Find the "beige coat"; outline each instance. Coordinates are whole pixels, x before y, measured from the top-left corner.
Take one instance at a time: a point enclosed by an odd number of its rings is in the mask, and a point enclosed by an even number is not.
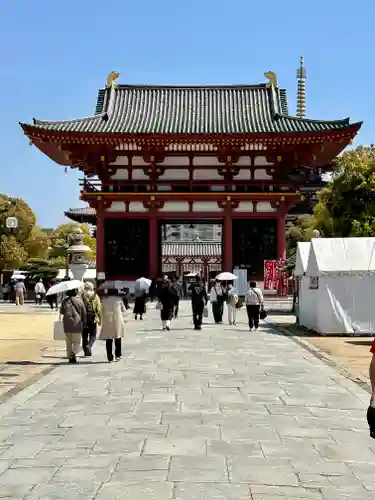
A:
[[[124,336],[125,324],[124,315],[126,311],[123,301],[119,296],[107,296],[102,299],[102,324],[99,339],[102,340],[120,338]]]

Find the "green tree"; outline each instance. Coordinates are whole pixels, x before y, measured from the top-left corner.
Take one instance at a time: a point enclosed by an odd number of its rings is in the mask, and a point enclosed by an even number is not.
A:
[[[286,236],[287,252],[289,258],[295,253],[298,241],[310,241],[313,235],[313,230],[317,228],[318,222],[314,215],[305,214],[300,216],[297,221],[295,225],[287,228],[286,232]]]
[[[31,259],[35,258],[44,259],[48,256],[48,253],[51,242],[47,234],[41,230],[38,226],[34,226],[29,235],[28,239],[24,243],[24,247],[28,254],[28,258]]]
[[[14,235],[9,235],[3,234],[0,238],[0,269],[6,270],[17,269],[21,267],[27,260],[27,253],[23,246],[19,243]]]
[[[318,193],[318,202],[315,208],[314,214],[317,221],[317,226],[325,236],[339,236],[343,237],[354,236],[375,236],[375,146],[366,147],[360,147],[346,152],[335,160],[336,168],[332,179],[326,187]]]
[[[6,226],[6,219],[9,217],[16,217],[18,221],[18,226],[16,232],[15,231],[17,241],[22,245],[29,237],[36,223],[36,218],[34,213],[28,204],[22,198],[13,198],[5,194],[0,194],[0,234],[4,234]]]
[[[84,244],[88,246],[92,250],[88,257],[89,259],[94,260],[96,253],[96,239],[91,235],[89,230],[87,226],[83,224],[76,224],[72,223],[70,224],[63,224],[57,227],[53,232],[51,238],[51,247],[50,258],[56,261],[58,261],[64,266],[66,255],[66,250],[68,243],[69,236],[74,230],[78,225],[84,233]]]

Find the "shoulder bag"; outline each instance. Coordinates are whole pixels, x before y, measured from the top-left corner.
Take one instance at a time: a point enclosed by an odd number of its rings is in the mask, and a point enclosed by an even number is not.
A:
[[[252,288],[253,291],[256,295],[258,299],[260,304],[260,308],[259,315],[260,319],[264,320],[267,316],[268,315],[266,310],[265,310],[260,298],[259,294],[256,292],[254,288]]]

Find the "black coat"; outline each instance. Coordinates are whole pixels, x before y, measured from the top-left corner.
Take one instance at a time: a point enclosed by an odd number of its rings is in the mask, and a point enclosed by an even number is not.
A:
[[[189,289],[191,292],[191,296],[193,308],[195,305],[206,304],[207,304],[208,300],[207,293],[205,287],[203,283],[194,283],[190,285]]]

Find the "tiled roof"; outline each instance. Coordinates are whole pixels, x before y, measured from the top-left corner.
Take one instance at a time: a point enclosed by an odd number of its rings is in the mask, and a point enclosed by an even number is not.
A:
[[[76,208],[70,209],[69,210],[65,212],[65,216],[72,220],[76,222],[85,223],[95,224],[96,222],[96,211],[94,208],[88,207],[84,207],[80,208]]]
[[[317,132],[339,130],[350,125],[349,119],[334,121],[323,121],[292,117],[288,115],[287,97],[284,89],[269,87],[265,84],[253,85],[191,86],[119,85],[112,89],[99,90],[95,115],[80,119],[61,121],[48,121],[34,120],[33,127],[46,130],[64,132],[140,134],[229,134]],[[31,126],[20,123],[24,127]]]
[[[222,254],[222,246],[220,242],[164,242],[162,245],[162,256],[165,257],[179,256],[184,257],[220,257]]]

